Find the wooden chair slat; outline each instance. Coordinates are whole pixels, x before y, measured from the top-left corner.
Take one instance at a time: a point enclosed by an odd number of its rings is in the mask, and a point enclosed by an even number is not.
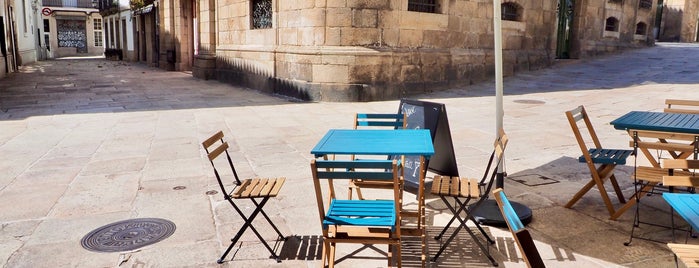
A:
[[[208,159],[211,161],[218,157],[220,154],[224,152],[229,148],[227,143],[224,143],[220,145],[208,154]]]
[[[223,132],[221,131],[219,131],[213,135],[205,140],[202,144],[204,148],[208,148],[209,147],[216,142],[221,140],[223,137]]]
[[[273,187],[269,194],[269,196],[277,196],[280,190],[284,183],[286,178],[284,177],[279,177],[281,178],[277,178]]]
[[[261,192],[262,192],[263,188],[265,188],[269,182],[269,180],[265,178],[261,179],[260,179],[257,185],[255,185],[254,189],[250,192],[250,196],[255,197],[259,197]]]

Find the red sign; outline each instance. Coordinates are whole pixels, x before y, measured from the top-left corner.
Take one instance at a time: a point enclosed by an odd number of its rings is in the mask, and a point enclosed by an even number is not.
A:
[[[49,8],[43,8],[42,11],[42,15],[47,16],[51,15],[52,14],[52,10]]]

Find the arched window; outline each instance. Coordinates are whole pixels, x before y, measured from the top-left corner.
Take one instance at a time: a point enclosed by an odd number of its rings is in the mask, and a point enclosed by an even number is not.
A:
[[[647,9],[651,9],[653,1],[651,0],[639,0],[639,8]]]
[[[606,31],[609,31],[618,32],[618,25],[619,23],[617,18],[613,17],[610,17],[606,19],[605,28]]]
[[[644,35],[646,34],[647,26],[644,22],[639,22],[638,24],[637,22],[635,34],[640,35]]]
[[[521,12],[522,8],[517,3],[511,2],[501,3],[501,12],[502,20],[517,21],[521,21]]]

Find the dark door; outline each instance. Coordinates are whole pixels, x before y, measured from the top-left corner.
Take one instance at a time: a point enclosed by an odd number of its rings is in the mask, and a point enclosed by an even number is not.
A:
[[[573,14],[574,3],[573,0],[559,0],[558,7],[558,25],[557,38],[556,57],[561,59],[565,59],[570,58],[570,48],[572,28]]]

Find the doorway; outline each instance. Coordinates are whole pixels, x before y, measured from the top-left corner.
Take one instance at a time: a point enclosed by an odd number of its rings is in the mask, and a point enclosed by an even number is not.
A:
[[[558,5],[558,22],[557,39],[556,54],[556,58],[561,59],[566,59],[570,58],[570,50],[572,29],[572,25],[574,13],[573,11],[574,7],[574,0],[559,0]]]

